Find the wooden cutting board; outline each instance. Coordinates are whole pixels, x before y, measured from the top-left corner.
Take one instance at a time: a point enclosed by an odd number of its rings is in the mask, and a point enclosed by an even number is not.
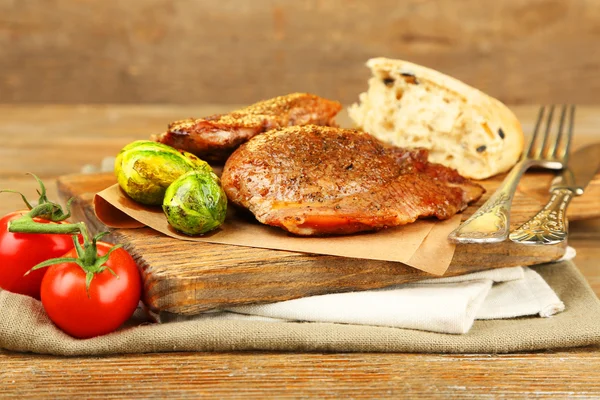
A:
[[[236,305],[272,302],[320,294],[377,288],[434,277],[401,263],[338,257],[218,244],[182,241],[168,237],[149,228],[135,229],[113,229],[110,238],[116,243],[123,243],[141,267],[144,284],[143,301],[154,312],[164,311],[182,314],[189,314]],[[564,254],[566,244],[537,246],[526,246],[507,241],[499,244],[465,244],[457,246],[452,262],[445,276],[452,276],[486,269],[522,265],[529,265],[556,260]],[[113,174],[64,175],[58,179],[58,189],[63,202],[74,196],[73,219],[85,221],[93,233],[109,229],[95,218],[92,203],[94,194],[115,183]],[[547,189],[553,176],[549,173],[528,173],[522,179],[514,199],[511,220],[512,227],[523,223],[540,209],[548,198]],[[600,173],[588,186],[584,195],[575,199],[568,210],[570,220],[600,217]],[[504,177],[498,177],[482,182],[487,192],[477,205],[469,207],[463,214],[463,220],[469,217],[494,191]]]

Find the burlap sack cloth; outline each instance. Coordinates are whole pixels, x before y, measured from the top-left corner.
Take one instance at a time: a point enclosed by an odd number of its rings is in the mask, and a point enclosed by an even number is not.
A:
[[[0,291],[0,347],[8,350],[60,355],[89,355],[181,351],[218,351],[251,350],[342,352],[431,352],[454,353],[499,353],[592,345],[600,345],[600,303],[583,277],[570,261],[534,267],[567,305],[564,312],[549,318],[532,317],[507,320],[476,321],[469,334],[455,335],[392,328],[322,323],[281,323],[250,321],[218,320],[189,321],[160,324],[145,324],[139,316],[132,318],[125,327],[112,334],[86,340],[73,339],[56,328],[46,316],[40,303],[28,297]]]

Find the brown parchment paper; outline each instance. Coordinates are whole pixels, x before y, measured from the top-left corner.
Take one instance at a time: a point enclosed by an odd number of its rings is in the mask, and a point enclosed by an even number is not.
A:
[[[333,237],[296,237],[278,228],[263,225],[230,206],[225,223],[217,230],[206,235],[192,237],[178,233],[170,227],[161,208],[140,205],[125,195],[117,183],[96,195],[94,199],[95,212],[99,220],[109,227],[118,228],[137,228],[146,226],[176,239],[272,249],[356,258],[400,262],[426,272],[437,275],[443,275],[450,264],[456,247],[447,240],[447,235],[459,225],[461,219],[459,215],[445,221],[429,220],[421,220],[411,224],[377,232]]]

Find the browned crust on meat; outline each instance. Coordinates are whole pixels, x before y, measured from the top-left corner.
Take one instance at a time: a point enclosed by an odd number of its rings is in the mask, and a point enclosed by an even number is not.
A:
[[[174,122],[169,125],[168,131],[153,138],[160,142],[192,153],[206,160],[222,162],[240,145],[255,136],[269,130],[288,126],[313,124],[318,125],[335,126],[334,118],[343,106],[338,102],[329,100],[307,93],[295,93],[259,102],[224,115],[215,115],[199,119],[188,119]]]
[[[315,126],[285,128],[265,133],[252,139],[233,153],[225,165],[222,177],[224,189],[232,202],[250,210],[260,222],[279,227],[299,235],[347,234],[361,231],[382,229],[413,222],[418,218],[434,216],[440,219],[446,219],[465,209],[469,203],[477,200],[484,192],[482,187],[459,175],[454,169],[427,162],[427,150],[407,150],[384,144],[367,133],[345,129]]]

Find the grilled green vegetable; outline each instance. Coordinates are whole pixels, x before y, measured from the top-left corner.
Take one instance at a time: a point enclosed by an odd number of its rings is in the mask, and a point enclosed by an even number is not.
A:
[[[115,161],[115,172],[120,187],[134,200],[140,203],[150,205],[161,205],[167,188],[174,180],[186,173],[194,170],[212,172],[211,168],[208,164],[192,154],[178,150],[163,144],[151,141],[135,141],[124,147],[118,154]]]
[[[225,219],[227,207],[227,198],[220,184],[219,178],[212,171],[192,171],[181,176],[170,185],[166,191],[163,203],[163,209],[169,223],[173,228],[187,235],[195,235],[207,233],[221,225]]]

